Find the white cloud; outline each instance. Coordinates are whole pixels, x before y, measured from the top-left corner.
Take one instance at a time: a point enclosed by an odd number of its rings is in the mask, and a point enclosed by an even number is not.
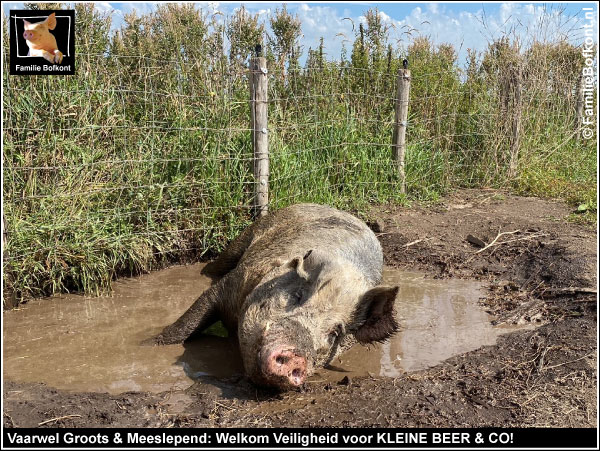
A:
[[[388,33],[391,43],[405,49],[417,36],[428,36],[435,44],[452,43],[459,50],[459,63],[464,61],[467,48],[483,51],[491,40],[499,38],[511,30],[517,35],[533,35],[540,39],[557,37],[557,30],[577,30],[579,26],[576,21],[560,13],[559,7],[536,4],[512,3],[504,2],[490,12],[490,7],[482,6],[478,12],[460,11],[460,5],[431,3],[423,6],[415,6],[405,17],[393,16],[384,2],[378,6],[384,23],[390,25]],[[339,59],[343,45],[349,52],[355,37],[354,27],[366,20],[363,15],[355,14],[346,6],[305,3],[291,3],[286,6],[290,14],[297,14],[302,24],[302,35],[300,42],[306,57],[309,46],[314,49],[318,47],[320,38],[324,37],[325,51],[329,59]],[[117,29],[123,24],[123,15],[134,11],[139,15],[155,11],[156,3],[121,3],[99,2],[95,4],[97,10],[105,12],[112,11],[113,29]],[[220,23],[241,7],[239,3],[202,2],[194,4],[199,8]],[[260,19],[270,30],[268,18],[279,5],[248,3],[244,5],[251,14],[260,14]],[[7,13],[9,8],[22,9],[22,3],[3,3],[3,9]],[[540,23],[545,16],[545,24]],[[365,5],[364,10],[368,9],[370,5]]]
[[[97,2],[95,3],[94,4],[94,8],[99,11],[104,13],[114,11],[113,7],[110,3],[106,2]]]
[[[511,17],[513,13],[513,9],[519,6],[512,3],[502,3],[500,7],[500,19],[503,23],[504,22],[508,21]]]
[[[380,16],[383,22],[389,22],[393,19],[385,13],[386,12],[380,11]]]
[[[542,5],[511,3],[503,3],[494,15],[481,9],[475,13],[464,11],[451,10],[444,5],[429,5],[426,10],[416,6],[405,18],[390,21],[396,26],[390,31],[390,38],[406,47],[418,36],[428,36],[435,44],[448,43],[453,44],[458,51],[459,63],[463,63],[468,48],[484,52],[488,43],[510,32],[514,36],[518,36],[526,46],[533,39],[541,40],[565,37],[576,43],[577,20],[562,13],[558,7],[554,8]]]
[[[344,19],[345,15],[340,15],[336,7],[324,6],[313,6],[306,4],[302,4],[298,5],[290,4],[287,9],[292,14],[297,14],[302,24],[303,37],[300,42],[304,49],[305,57],[309,48],[316,49],[322,36],[324,39],[324,50],[329,59],[338,59],[341,53],[342,47],[345,40],[353,41],[352,22]],[[347,48],[350,44],[346,43]]]
[[[123,14],[135,12],[138,16],[150,13],[156,10],[156,4],[152,3],[122,3],[118,5],[122,6],[120,9],[123,13]]]
[[[527,14],[534,14],[535,10],[535,9],[534,5],[530,4],[528,4],[524,7]]]

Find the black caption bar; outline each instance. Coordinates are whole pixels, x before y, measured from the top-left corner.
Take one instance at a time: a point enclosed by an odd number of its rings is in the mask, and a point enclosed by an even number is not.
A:
[[[3,431],[3,449],[52,448],[73,448],[80,447],[101,448],[164,447],[175,448],[310,448],[421,448],[429,447],[466,448],[526,448],[531,447],[548,448],[597,448],[597,429],[493,429],[385,429],[381,428],[363,429],[340,428],[336,429],[167,429],[5,429]]]

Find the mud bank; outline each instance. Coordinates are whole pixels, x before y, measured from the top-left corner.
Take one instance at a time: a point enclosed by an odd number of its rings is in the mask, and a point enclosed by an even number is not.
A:
[[[149,287],[135,279],[124,281],[125,292],[115,291],[111,302],[102,304],[91,298],[75,309],[68,298],[36,301],[26,308],[36,309],[35,303],[45,303],[45,334],[40,316],[7,326],[4,332],[5,345],[10,347],[10,357],[5,356],[4,426],[73,426],[77,427],[194,426],[596,426],[596,415],[596,231],[564,221],[569,211],[564,204],[479,190],[458,192],[434,208],[400,209],[394,206],[373,208],[369,215],[384,227],[377,233],[384,249],[388,278],[398,274],[411,283],[419,301],[398,310],[403,330],[398,339],[373,350],[352,349],[330,368],[315,375],[298,391],[277,393],[256,388],[242,376],[234,345],[224,353],[226,339],[211,336],[202,348],[166,349],[141,357],[114,328],[116,311],[132,310],[125,328],[136,340],[156,331],[150,319],[158,317],[167,324],[198,295],[194,286],[203,284],[194,265],[186,267],[186,277],[170,269],[160,273],[160,287]],[[79,365],[47,371],[61,377],[41,379],[34,365],[22,365],[28,359],[45,366],[44,355],[69,344]],[[155,310],[156,295],[168,297],[175,295],[181,307]],[[99,347],[97,339],[85,344],[100,317],[108,335]],[[231,366],[210,366],[210,351],[218,348]],[[436,299],[435,308],[424,306],[423,300],[429,286],[429,299]],[[499,336],[517,324],[530,329]],[[435,343],[448,342],[449,336],[455,337],[451,351]],[[4,312],[6,324],[23,312]],[[44,349],[50,335],[59,333],[60,339]],[[156,358],[170,370],[156,373]],[[61,321],[77,312],[78,323]],[[130,296],[147,297],[145,302],[132,303]],[[428,339],[430,352],[417,352]],[[116,371],[111,384],[105,383],[107,373]],[[471,293],[459,300],[453,290]],[[445,287],[446,297],[440,295],[440,286]]]

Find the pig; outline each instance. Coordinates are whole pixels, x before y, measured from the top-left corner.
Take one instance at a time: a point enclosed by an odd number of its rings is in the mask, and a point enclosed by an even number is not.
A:
[[[399,329],[393,308],[399,287],[381,286],[383,259],[381,247],[375,235],[365,223],[348,213],[326,206],[311,204],[296,204],[260,218],[238,236],[218,258],[204,267],[203,274],[224,277],[207,289],[177,321],[167,327],[154,339],[157,344],[179,343],[198,333],[220,318],[228,331],[236,331],[246,374],[257,384],[284,390],[302,385],[315,369],[329,363],[339,352],[357,342],[364,344],[385,341]]]
[[[24,31],[23,35],[29,48],[29,56],[40,56],[52,63],[61,63],[63,59],[63,53],[59,51],[55,37],[49,30],[54,30],[57,24],[55,13],[51,13],[44,21],[33,24],[24,19]]]

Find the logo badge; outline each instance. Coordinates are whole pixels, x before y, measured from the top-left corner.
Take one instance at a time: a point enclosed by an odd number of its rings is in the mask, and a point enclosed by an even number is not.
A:
[[[10,10],[10,75],[73,75],[75,71],[75,38],[74,34],[75,26],[75,10]]]

